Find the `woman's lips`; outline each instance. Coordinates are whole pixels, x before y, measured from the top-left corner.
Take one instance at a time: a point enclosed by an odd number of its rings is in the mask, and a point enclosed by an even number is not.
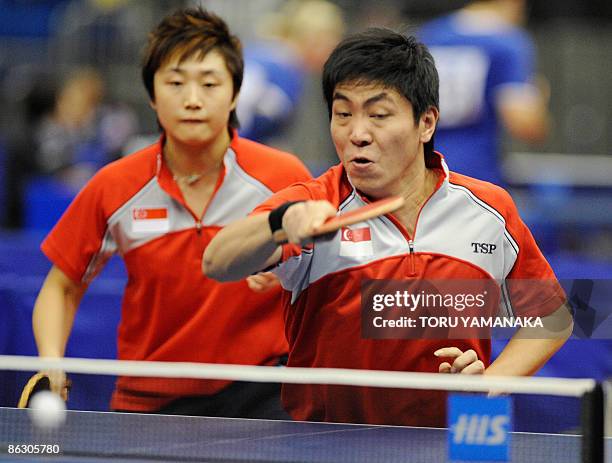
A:
[[[205,123],[205,121],[201,119],[182,119],[181,122],[184,123],[196,124]]]

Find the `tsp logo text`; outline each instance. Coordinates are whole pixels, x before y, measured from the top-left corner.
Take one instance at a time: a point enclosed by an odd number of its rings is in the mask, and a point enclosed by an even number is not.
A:
[[[471,242],[472,250],[474,253],[487,254],[492,254],[495,250],[497,247],[497,245],[490,243],[485,243]]]

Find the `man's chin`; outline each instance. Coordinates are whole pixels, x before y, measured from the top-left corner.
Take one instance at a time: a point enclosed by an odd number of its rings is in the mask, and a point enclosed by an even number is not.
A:
[[[383,186],[381,185],[373,179],[361,178],[359,176],[355,176],[347,175],[351,183],[359,192],[368,197],[374,199],[380,199],[389,196],[389,194],[386,194]]]

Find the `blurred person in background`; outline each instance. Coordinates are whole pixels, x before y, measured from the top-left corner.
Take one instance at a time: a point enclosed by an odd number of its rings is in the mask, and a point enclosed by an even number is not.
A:
[[[99,73],[91,68],[83,68],[75,71],[66,78],[56,96],[53,108],[41,117],[34,127],[34,151],[35,165],[39,173],[53,176],[76,193],[102,166],[113,160],[118,158],[124,144],[137,130],[136,116],[126,106],[105,104],[105,82]]]
[[[470,2],[462,9],[424,24],[417,35],[430,49],[440,76],[440,108],[441,116],[435,136],[436,149],[448,154],[448,165],[455,171],[501,185],[505,184],[501,166],[501,129],[505,130],[510,136],[528,143],[541,143],[547,136],[549,127],[548,92],[546,82],[535,74],[535,45],[522,27],[525,21],[527,0],[478,0]]]
[[[33,316],[33,329],[40,356],[63,357],[79,303],[91,282],[114,253],[123,257],[128,275],[117,342],[119,360],[172,361],[269,365],[282,363],[287,351],[280,300],[280,287],[265,294],[252,294],[245,281],[222,285],[203,276],[200,270],[201,256],[211,239],[225,224],[243,216],[272,193],[295,182],[311,178],[303,164],[293,156],[239,137],[235,109],[243,75],[242,46],[221,18],[200,8],[182,9],[165,17],[151,32],[143,60],[142,78],[163,134],[156,143],[104,167],[85,186],[40,246],[53,264],[36,300]],[[279,384],[178,379],[119,377],[110,408],[123,411],[254,418],[287,418],[279,403]],[[52,390],[65,396],[66,378],[62,373],[52,373]]]
[[[13,141],[10,154],[7,212],[7,222],[10,226],[41,230],[49,230],[84,184],[104,165],[120,157],[126,143],[138,130],[138,122],[132,106],[111,99],[107,94],[107,85],[100,71],[93,67],[77,66],[67,73],[43,71],[36,69],[22,75],[17,73],[10,78],[11,85],[19,87],[20,81],[24,88],[20,99],[22,117],[16,116],[18,121],[12,133]]]
[[[326,110],[321,97],[320,76],[324,62],[342,37],[346,28],[342,10],[331,2],[324,0],[313,0],[299,1],[293,0],[284,4],[280,10],[264,15],[257,27],[258,39],[245,49],[245,77],[237,110],[241,123],[241,135],[247,138],[268,143],[297,153],[315,171],[324,170],[332,160],[327,157],[332,147],[328,139],[319,135],[326,132],[319,122],[325,120]]]

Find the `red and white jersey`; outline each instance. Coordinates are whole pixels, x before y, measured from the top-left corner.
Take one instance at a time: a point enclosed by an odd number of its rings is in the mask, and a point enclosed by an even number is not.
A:
[[[187,206],[180,191],[163,159],[160,142],[106,166],[86,185],[42,244],[42,250],[54,264],[76,282],[90,282],[113,253],[119,253],[126,264],[128,279],[123,300],[121,321],[118,331],[118,358],[129,360],[174,361],[252,364],[273,364],[287,352],[279,290],[261,294],[250,291],[245,282],[219,283],[204,276],[200,268],[203,251],[221,227],[246,215],[274,192],[293,183],[311,178],[306,168],[295,156],[234,136],[224,159],[224,167],[203,217],[196,217]],[[179,396],[214,394],[227,385],[227,381],[166,380],[124,377],[119,379],[112,403],[113,408],[133,410],[155,410]]]
[[[511,279],[554,279],[554,274],[519,215],[511,198],[503,189],[492,184],[449,172],[442,156],[438,154],[433,167],[439,174],[438,186],[419,211],[414,236],[410,236],[405,227],[391,214],[366,221],[343,230],[330,240],[321,240],[303,249],[293,245],[284,245],[282,261],[275,270],[288,294],[286,302],[286,327],[289,344],[289,366],[345,368],[429,372],[437,372],[440,361],[433,353],[441,347],[456,346],[463,350],[474,349],[487,366],[490,362],[490,339],[447,340],[429,339],[364,339],[361,330],[361,285],[364,280],[456,279],[461,280],[484,279],[503,283]],[[295,419],[306,420],[413,425],[444,425],[444,395],[440,392],[361,388],[355,387],[284,385],[283,403]],[[287,201],[306,200],[328,200],[342,213],[368,204],[350,183],[342,166],[338,164],[317,179],[290,187],[276,194],[254,210],[253,214],[272,209]],[[509,301],[504,298],[500,307],[503,313],[512,313]],[[487,245],[485,253],[475,243]]]

